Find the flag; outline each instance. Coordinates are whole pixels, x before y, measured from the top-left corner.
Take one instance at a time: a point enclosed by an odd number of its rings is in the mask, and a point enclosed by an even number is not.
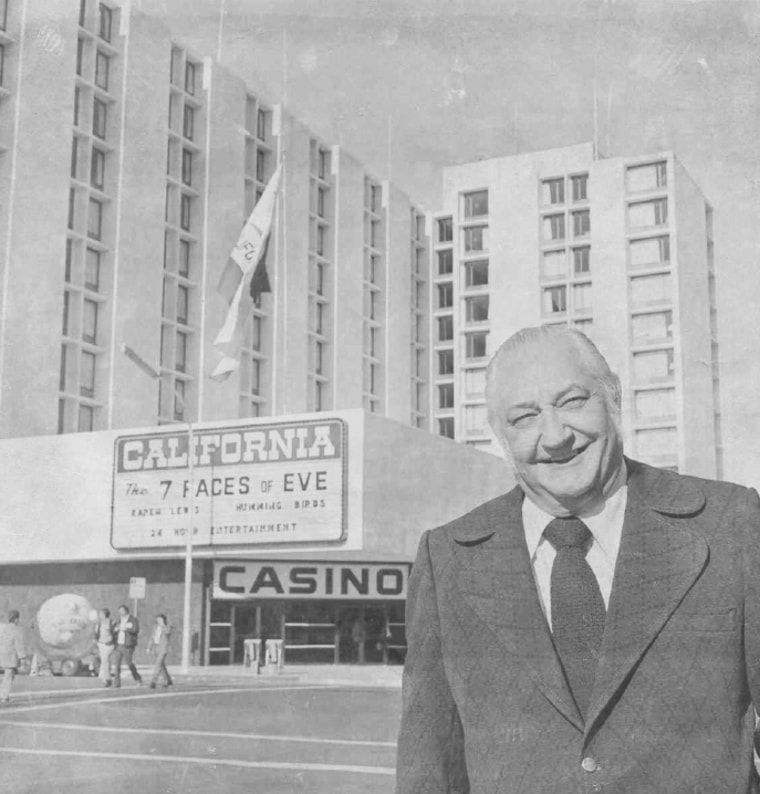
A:
[[[160,374],[137,353],[132,348],[125,344],[121,344],[121,352],[135,364],[144,372],[152,378],[155,379],[160,379]]]
[[[229,307],[224,323],[213,343],[224,356],[212,373],[211,378],[223,380],[239,367],[239,355],[248,318],[252,313],[254,303],[263,292],[271,292],[266,266],[266,256],[281,173],[281,165],[278,165],[265,190],[242,230],[217,286],[217,290],[228,303]]]

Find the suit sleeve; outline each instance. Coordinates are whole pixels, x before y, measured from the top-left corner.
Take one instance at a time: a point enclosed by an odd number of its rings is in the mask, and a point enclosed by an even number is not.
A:
[[[760,499],[755,489],[750,489],[745,492],[746,497],[742,506],[742,519],[745,531],[742,552],[742,567],[744,590],[744,620],[745,660],[751,698],[756,712],[760,712]]]
[[[465,763],[463,730],[458,711],[451,692],[443,662],[441,630],[429,544],[430,537],[428,533],[422,538],[410,578],[406,611],[407,655],[403,680],[403,711],[398,742],[396,794],[468,794],[470,789]]]

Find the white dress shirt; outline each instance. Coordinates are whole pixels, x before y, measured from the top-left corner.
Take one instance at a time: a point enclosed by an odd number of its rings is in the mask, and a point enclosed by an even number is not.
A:
[[[581,517],[593,537],[586,559],[597,578],[606,609],[609,603],[615,567],[620,545],[627,498],[627,485],[623,484],[607,499],[602,510],[594,515]],[[523,500],[522,516],[526,540],[541,605],[548,622],[551,628],[551,592],[550,587],[551,573],[556,551],[543,534],[546,527],[556,517],[541,509],[527,497]]]

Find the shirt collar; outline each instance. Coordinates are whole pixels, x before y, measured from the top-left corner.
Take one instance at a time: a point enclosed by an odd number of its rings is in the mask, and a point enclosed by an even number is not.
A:
[[[627,484],[623,483],[605,502],[602,510],[592,516],[587,516],[582,519],[592,534],[594,542],[608,559],[615,560],[619,549],[627,498]],[[544,539],[543,534],[546,527],[555,517],[538,506],[526,496],[523,501],[522,514],[524,529],[529,555],[533,559],[539,546]]]

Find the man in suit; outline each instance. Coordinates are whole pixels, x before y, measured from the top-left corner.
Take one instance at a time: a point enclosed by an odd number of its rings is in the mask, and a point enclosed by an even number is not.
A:
[[[489,366],[486,394],[490,423],[512,463],[518,488],[423,536],[410,581],[407,608],[408,653],[403,683],[403,715],[398,747],[397,794],[569,794],[598,791],[613,794],[742,794],[759,791],[752,751],[754,708],[760,696],[760,503],[754,490],[659,470],[623,457],[619,381],[596,348],[582,333],[564,328],[525,328],[504,343]]]
[[[139,631],[139,622],[137,618],[130,614],[129,608],[122,604],[119,608],[119,618],[114,625],[114,631],[116,642],[112,657],[112,664],[114,671],[113,687],[117,688],[121,687],[121,667],[122,661],[126,664],[138,686],[142,686],[143,681],[133,661],[133,655],[136,648]]]
[[[18,624],[20,613],[16,610],[11,610],[8,615],[7,623],[0,623],[0,666],[3,670],[3,677],[0,683],[0,704],[9,702],[12,683],[21,659],[26,656],[24,645],[23,630]]]

